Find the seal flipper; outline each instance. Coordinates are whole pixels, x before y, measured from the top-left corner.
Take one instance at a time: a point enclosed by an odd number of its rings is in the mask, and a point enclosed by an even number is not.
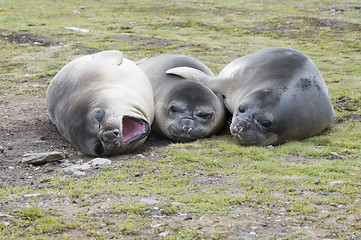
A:
[[[114,65],[118,66],[122,63],[123,59],[123,55],[121,51],[115,50],[108,50],[110,51],[105,51],[97,53],[93,55],[93,60],[101,62],[103,64],[110,65]]]
[[[224,86],[229,86],[229,84],[227,84],[228,78],[219,77],[213,76],[211,76],[197,69],[189,67],[175,67],[177,68],[172,68],[166,71],[166,74],[170,74],[179,76],[186,79],[202,83],[208,87],[213,91],[222,95],[226,95],[227,91],[227,87]]]

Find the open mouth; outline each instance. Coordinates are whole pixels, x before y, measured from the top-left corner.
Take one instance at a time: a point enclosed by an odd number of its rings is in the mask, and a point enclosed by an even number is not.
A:
[[[141,139],[145,137],[149,134],[150,130],[149,124],[146,121],[139,119],[128,117],[123,117],[122,123],[123,135],[123,143],[129,144],[130,143]]]

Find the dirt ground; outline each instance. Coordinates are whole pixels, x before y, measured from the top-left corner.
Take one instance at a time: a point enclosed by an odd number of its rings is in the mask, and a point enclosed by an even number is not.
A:
[[[22,162],[24,154],[56,151],[63,152],[67,155],[67,164],[78,164],[92,160],[94,157],[85,156],[74,148],[68,141],[63,138],[49,118],[46,110],[45,97],[38,94],[47,90],[47,83],[41,79],[34,79],[26,83],[22,89],[15,89],[19,92],[31,94],[14,94],[6,93],[16,90],[2,85],[0,91],[0,182],[0,188],[8,185],[28,186],[36,190],[47,187],[47,183],[41,180],[46,176],[56,174],[64,169],[64,164],[60,161],[52,162],[37,166]],[[249,219],[254,220],[257,224],[258,230],[268,235],[298,231],[307,231],[313,236],[309,239],[321,239],[329,235],[326,231],[318,229],[309,229],[305,227],[296,228],[281,221],[286,210],[282,208],[277,210],[281,217],[274,220],[266,218],[262,215],[262,209],[256,211],[246,206],[238,206],[233,213],[237,215],[244,215],[244,222],[235,222],[219,215],[216,219],[206,218],[193,223],[187,222],[193,229],[199,229],[197,223],[206,226],[202,229],[209,235],[219,231],[227,231],[236,239],[242,238],[247,239],[258,239],[253,235],[253,230],[245,230],[245,226],[249,224]],[[0,39],[21,44],[35,44],[40,46],[59,45],[58,40],[35,34],[10,32],[0,29]],[[146,154],[155,148],[167,145],[170,141],[151,134],[141,149],[133,154],[123,155],[122,159],[139,159],[139,153],[146,159],[152,157]],[[174,225],[178,221],[184,221],[184,216],[176,216],[160,220],[154,218],[151,225],[164,224]],[[338,99],[335,106],[341,109],[347,107],[350,101],[349,99]],[[67,209],[76,204],[64,206],[62,209],[64,217],[75,209]],[[97,173],[97,169],[87,171],[87,175]],[[361,116],[355,115],[353,120],[360,121]],[[155,217],[160,212],[154,210]],[[81,233],[71,232],[75,236]],[[203,179],[201,175],[199,181]],[[227,132],[226,128],[223,132]]]
[[[62,137],[48,116],[46,109],[45,96],[36,96],[38,93],[46,91],[48,85],[41,79],[33,79],[28,82],[23,89],[17,91],[31,94],[21,94],[17,95],[7,93],[10,87],[2,86],[0,90],[1,97],[0,100],[0,160],[0,184],[11,185],[18,185],[22,186],[29,185],[35,188],[41,188],[42,183],[39,181],[44,175],[55,174],[64,168],[59,162],[51,162],[40,166],[36,166],[22,162],[23,155],[29,153],[38,153],[56,151],[65,153],[70,163],[77,163],[89,161],[94,158],[84,155],[78,151],[66,140]],[[0,29],[0,39],[9,42],[15,42],[19,44],[32,44],[40,47],[61,44],[59,40],[42,35],[25,32],[15,32],[3,29]],[[152,134],[141,149],[134,154],[124,155],[127,158],[131,158],[138,154],[149,151],[152,146],[162,146],[170,142]]]
[[[23,155],[27,153],[36,153],[56,151],[63,152],[67,155],[66,159],[73,163],[85,162],[95,158],[84,155],[75,149],[68,141],[63,138],[49,118],[46,111],[45,104],[45,97],[7,94],[0,100],[1,113],[0,132],[1,139],[0,145],[3,149],[0,155],[0,184],[13,185],[19,185],[21,186],[28,185],[34,188],[41,188],[42,184],[40,180],[44,175],[55,174],[63,169],[61,162],[52,162],[37,166],[22,162]],[[152,134],[141,149],[133,154],[124,155],[125,158],[135,158],[137,154],[148,152],[155,146],[163,146],[169,143],[169,141]]]

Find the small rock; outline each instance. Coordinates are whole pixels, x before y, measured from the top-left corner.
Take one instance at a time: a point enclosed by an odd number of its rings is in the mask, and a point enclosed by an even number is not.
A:
[[[111,164],[111,160],[103,158],[96,158],[94,159],[89,162],[91,166],[94,166],[107,165]]]
[[[86,6],[82,6],[81,5],[80,10],[86,10]]]
[[[141,176],[140,172],[136,172],[135,174],[134,172],[134,177],[140,177]]]
[[[315,183],[316,185],[321,183],[321,182],[320,178],[318,178],[314,181],[314,185]]]
[[[66,157],[65,153],[57,152],[45,152],[41,153],[28,153],[23,155],[23,157],[22,162],[32,164],[41,164],[49,162],[51,162],[59,160],[66,158]]]
[[[267,148],[268,149],[270,150],[274,150],[274,147],[272,145],[268,145]]]
[[[77,9],[75,9],[71,12],[74,14],[80,14],[80,11]]]
[[[197,229],[200,230],[204,227],[201,226],[198,226]]]
[[[169,231],[166,231],[161,233],[160,232],[159,236],[164,237],[168,235],[169,233]]]
[[[78,31],[84,33],[86,33],[90,31],[91,30],[85,29],[84,29],[76,27],[66,27],[64,28],[72,31]]]
[[[0,211],[0,218],[5,218],[14,217],[11,215],[9,215],[5,213],[1,213]]]
[[[83,172],[75,170],[75,171],[70,172],[76,176],[84,176],[85,174],[85,172]]]
[[[13,146],[12,145],[8,145],[7,149],[8,147],[8,150],[13,150]]]
[[[39,193],[36,193],[32,194],[24,194],[23,197],[36,197],[42,195]]]
[[[337,152],[330,152],[330,153],[332,157],[332,158],[337,159],[345,159],[345,157],[344,156],[340,156]]]
[[[331,185],[337,184],[341,184],[344,182],[342,181],[333,181],[328,183]]]
[[[4,147],[0,146],[0,153],[3,153],[4,151]]]
[[[160,202],[154,199],[146,198],[142,198],[140,201],[147,204],[155,204]]]
[[[164,224],[158,224],[154,225],[151,225],[152,228],[157,228],[163,225]]]
[[[171,202],[172,205],[178,206],[182,204],[183,203],[177,202]]]
[[[192,218],[192,214],[190,213],[188,213],[185,218],[185,220],[191,220]]]

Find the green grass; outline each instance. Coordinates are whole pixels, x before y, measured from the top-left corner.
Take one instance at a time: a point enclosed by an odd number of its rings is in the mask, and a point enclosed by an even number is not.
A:
[[[43,177],[49,183],[47,188],[34,190],[28,186],[1,186],[0,191],[0,210],[14,217],[0,218],[0,239],[78,239],[139,238],[190,239],[222,239],[234,236],[244,237],[243,232],[256,231],[258,237],[266,239],[359,238],[361,234],[361,156],[361,128],[360,39],[361,19],[358,1],[286,1],[223,1],[110,1],[33,1],[3,0],[0,9],[0,24],[2,29],[39,34],[58,39],[62,44],[53,46],[41,46],[4,41],[10,34],[2,35],[0,39],[0,93],[45,96],[46,86],[57,72],[69,61],[81,55],[111,49],[122,50],[125,56],[135,61],[160,54],[185,54],[196,58],[208,65],[216,75],[228,63],[236,58],[262,48],[280,46],[293,47],[309,55],[320,70],[326,82],[336,114],[337,123],[319,135],[300,141],[293,141],[273,148],[240,146],[232,137],[225,135],[188,143],[176,143],[151,151],[156,157],[148,159],[116,157],[112,166],[95,175],[80,180],[65,174]],[[29,207],[19,209],[16,204],[24,194],[41,193],[27,201]],[[70,26],[90,29],[89,33],[72,32],[63,28]],[[139,202],[144,197],[158,199],[158,203],[151,205]],[[39,84],[44,87],[32,91],[24,90],[28,84]],[[87,6],[80,14],[72,14],[81,6]],[[186,213],[192,213],[192,220],[184,220]],[[294,227],[289,231],[280,231],[288,226]],[[262,231],[272,226],[277,230]],[[331,152],[336,152],[340,157],[335,157]],[[44,202],[50,202],[45,206],[39,206]],[[302,230],[308,225],[308,233]]]

